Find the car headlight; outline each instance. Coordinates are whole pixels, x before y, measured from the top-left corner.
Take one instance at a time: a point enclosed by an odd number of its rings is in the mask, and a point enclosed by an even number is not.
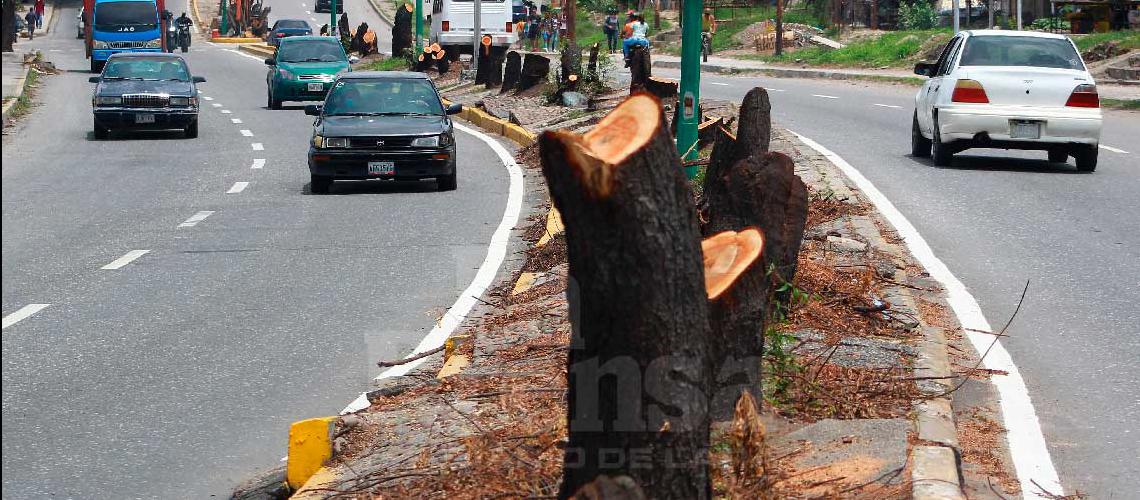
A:
[[[440,136],[432,136],[430,137],[423,137],[415,138],[412,142],[413,147],[440,147]]]
[[[95,106],[116,106],[122,104],[122,98],[119,96],[99,96],[95,98]]]
[[[146,41],[143,46],[143,48],[153,49],[156,48],[162,48],[161,43],[161,39],[157,38],[152,40]]]
[[[186,97],[170,97],[170,105],[175,106],[182,107],[189,106],[190,102],[190,98]]]
[[[282,68],[278,68],[277,71],[279,76],[284,79],[290,80],[294,79],[294,74],[287,70]]]
[[[108,48],[108,46],[107,42],[100,40],[94,40],[93,43],[93,49],[104,49]]]
[[[324,139],[324,148],[347,148],[347,138],[341,137],[329,137]]]

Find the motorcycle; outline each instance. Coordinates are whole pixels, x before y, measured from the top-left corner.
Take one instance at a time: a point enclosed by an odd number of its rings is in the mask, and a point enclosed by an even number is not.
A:
[[[167,28],[166,39],[166,51],[172,53],[174,49],[178,44],[178,29],[174,23],[170,23],[169,27]]]
[[[187,52],[191,42],[191,37],[189,27],[188,25],[181,24],[176,26],[176,34],[179,47],[183,53]]]

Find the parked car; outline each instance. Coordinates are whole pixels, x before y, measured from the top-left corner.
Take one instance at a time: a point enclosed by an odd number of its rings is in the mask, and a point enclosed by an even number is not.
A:
[[[331,0],[316,0],[314,7],[314,12],[320,13],[323,12],[331,12]],[[344,12],[344,0],[337,0],[337,13],[339,14]]]
[[[88,79],[96,84],[92,98],[94,134],[96,139],[106,139],[113,130],[129,129],[164,130],[181,129],[187,138],[198,137],[198,109],[197,84],[207,81],[201,76],[192,76],[186,63],[180,55],[161,53],[117,53],[110,57],[99,76],[93,76]]]
[[[267,76],[267,96],[268,106],[272,109],[280,109],[283,101],[322,101],[337,75],[351,70],[350,64],[356,62],[356,57],[349,58],[345,53],[343,47],[337,38],[326,36],[291,36],[280,40],[275,56],[265,59],[265,63],[270,67]]]
[[[453,190],[457,188],[456,150],[452,120],[447,116],[461,111],[461,105],[455,104],[445,107],[432,81],[423,73],[401,72],[356,72],[341,75],[331,89],[323,105],[308,105],[305,114],[317,116],[308,153],[308,163],[311,175],[311,192],[327,193],[335,180],[350,179],[382,179],[413,180],[435,178],[440,191]]]
[[[950,165],[953,154],[971,148],[1046,150],[1050,161],[1063,162],[1073,155],[1080,171],[1092,171],[1096,169],[1102,124],[1102,117],[1096,85],[1073,42],[1063,35],[1022,31],[980,30],[961,32],[949,41],[936,63],[917,63],[914,73],[929,77],[915,97],[915,110],[912,122],[912,153],[919,157],[932,156],[937,166]]]
[[[312,35],[312,30],[308,22],[298,19],[282,19],[275,22],[271,29],[266,36],[267,44],[274,47],[278,46],[281,39],[291,36],[299,36]]]

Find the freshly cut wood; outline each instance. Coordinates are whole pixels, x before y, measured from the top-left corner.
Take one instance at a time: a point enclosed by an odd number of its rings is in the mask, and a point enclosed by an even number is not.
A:
[[[678,94],[679,84],[677,81],[665,78],[649,76],[645,83],[645,90],[663,100],[672,99],[677,98]]]
[[[522,56],[516,51],[511,51],[507,53],[504,67],[503,80],[500,90],[501,94],[514,89],[518,84],[522,69]]]
[[[698,124],[698,147],[703,149],[706,145],[714,143],[716,135],[715,133],[717,128],[724,128],[724,120],[721,118],[713,118]]]
[[[631,78],[630,89],[631,94],[645,90],[651,73],[651,63],[649,51],[643,47],[637,46],[630,49],[630,59],[629,66]]]
[[[571,286],[568,294],[572,331],[571,347],[568,354],[568,431],[561,496],[565,499],[602,474],[630,476],[649,498],[709,498],[707,392],[711,385],[708,351],[708,304],[703,279],[698,227],[690,191],[673,141],[667,130],[660,101],[648,94],[638,94],[627,99],[584,135],[563,131],[545,131],[538,140],[543,172],[554,203],[564,221]],[[607,460],[614,455],[639,459]]]
[[[517,90],[521,92],[526,90],[544,81],[549,73],[550,69],[550,60],[542,55],[531,53],[527,53],[523,59],[522,69]]]
[[[414,7],[405,3],[404,8],[398,8],[395,13],[392,31],[392,39],[393,57],[404,57],[406,53],[412,48],[413,11]]]
[[[725,231],[704,239],[702,245],[705,284],[708,300],[716,299],[730,287],[739,277],[746,270],[760,257],[763,245],[763,237],[757,228],[748,228],[741,231]]]
[[[432,43],[431,45],[427,47],[428,51],[431,52],[438,52],[444,49],[437,43]]]

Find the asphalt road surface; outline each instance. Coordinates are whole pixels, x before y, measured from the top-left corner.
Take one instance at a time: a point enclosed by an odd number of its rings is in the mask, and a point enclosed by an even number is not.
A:
[[[59,27],[41,49],[64,73],[46,78],[35,99],[40,105],[3,139],[3,313],[5,317],[31,304],[51,304],[3,330],[3,498],[226,498],[235,484],[256,471],[277,465],[285,452],[288,423],[299,419],[334,414],[361,393],[379,372],[374,362],[398,358],[409,352],[472,279],[506,207],[508,175],[497,156],[480,139],[458,132],[459,190],[436,193],[434,183],[337,183],[331,196],[310,195],[305,155],[313,121],[296,105],[277,112],[265,108],[265,65],[226,47],[196,41],[187,58],[193,73],[204,77],[199,139],[183,139],[180,134],[115,135],[112,140],[93,141],[87,66],[80,41],[74,38],[75,9],[59,11]],[[144,253],[115,270],[103,267],[129,257]],[[204,212],[213,212],[196,224],[187,221]]]
[[[969,288],[996,329],[1007,322],[1027,281],[1031,283],[1025,303],[1002,341],[1026,381],[1056,467],[1068,494],[1078,489],[1094,498],[1135,498],[1140,489],[1140,362],[1140,113],[1128,111],[1105,111],[1098,171],[1089,175],[1077,172],[1071,159],[1067,165],[1048,163],[1045,152],[970,150],[956,155],[952,167],[942,168],[909,155],[914,86],[793,79],[702,76],[702,99],[728,99],[738,102],[749,89],[758,85],[769,89],[776,124],[806,135],[844,158],[874,183],[917,228],[936,253]],[[679,78],[676,70],[655,70],[656,75]]]

